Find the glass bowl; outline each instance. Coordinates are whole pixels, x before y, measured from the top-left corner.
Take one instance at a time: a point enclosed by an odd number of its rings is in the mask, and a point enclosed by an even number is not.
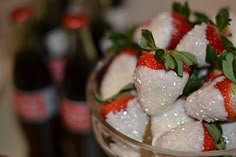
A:
[[[189,152],[177,151],[155,147],[149,144],[143,143],[135,140],[121,133],[107,123],[100,114],[99,109],[100,111],[100,104],[95,100],[94,95],[94,91],[99,91],[99,85],[101,81],[102,76],[104,73],[104,71],[110,62],[113,57],[109,56],[104,59],[98,63],[96,67],[91,74],[87,84],[87,92],[86,90],[88,104],[90,108],[91,112],[91,118],[95,136],[102,149],[106,152],[108,156],[113,157],[220,157],[218,156],[226,157],[224,156],[231,157],[236,157],[236,148],[234,149],[226,150],[214,151],[195,153],[197,152]]]

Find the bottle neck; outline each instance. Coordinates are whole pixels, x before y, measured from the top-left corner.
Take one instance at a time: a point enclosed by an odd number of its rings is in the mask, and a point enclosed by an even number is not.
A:
[[[81,60],[89,62],[94,62],[97,60],[97,56],[96,51],[93,44],[89,27],[84,27],[77,30],[67,30],[68,34],[69,46],[69,54],[67,55],[74,56],[78,56],[79,60]]]
[[[23,23],[16,23],[14,26],[14,39],[15,37],[14,43],[14,47],[15,51],[20,51],[25,49],[29,49],[36,48],[39,43],[37,41],[37,34],[34,30],[33,26],[33,22],[31,21]]]
[[[36,14],[36,19],[38,23],[41,30],[46,32],[55,27],[60,23],[61,17],[64,13],[65,8],[67,4],[67,0],[35,0],[34,3],[35,10]]]

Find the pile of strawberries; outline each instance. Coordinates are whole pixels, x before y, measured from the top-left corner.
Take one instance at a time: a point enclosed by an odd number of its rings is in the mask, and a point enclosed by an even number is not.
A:
[[[205,151],[231,149],[236,147],[236,49],[230,40],[229,34],[231,34],[229,26],[231,20],[228,9],[222,8],[216,16],[215,22],[211,21],[206,15],[198,12],[192,12],[189,8],[188,3],[174,3],[172,11],[161,14],[136,28],[132,37],[130,34],[114,34],[110,36],[114,44],[111,51],[119,50],[111,61],[108,68],[106,69],[101,83],[99,92],[100,96],[96,95],[97,100],[101,103],[100,113],[109,124],[122,133],[143,143],[146,130],[151,129],[152,145],[158,147],[181,151],[200,152]],[[117,150],[124,152],[121,147]],[[134,156],[140,153],[136,152]]]

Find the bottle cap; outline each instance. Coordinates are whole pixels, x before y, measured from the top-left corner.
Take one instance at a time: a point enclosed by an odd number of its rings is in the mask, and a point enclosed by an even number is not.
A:
[[[11,12],[11,19],[16,22],[23,23],[27,21],[33,17],[34,13],[33,9],[29,6],[25,6],[23,7],[19,7],[15,9]]]
[[[75,14],[73,13],[71,14],[67,14],[63,17],[63,21],[62,22],[63,26],[69,29],[78,29],[83,27],[87,25],[88,23],[88,19],[87,15],[79,13]]]

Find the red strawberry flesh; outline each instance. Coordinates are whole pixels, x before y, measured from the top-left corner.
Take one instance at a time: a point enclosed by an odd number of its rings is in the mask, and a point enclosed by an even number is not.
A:
[[[225,48],[220,37],[218,32],[215,26],[211,24],[208,24],[207,26],[206,33],[207,39],[209,42],[209,43],[214,50],[216,50],[218,56],[219,55],[223,52],[223,51]]]
[[[155,59],[155,57],[153,53],[144,53],[143,55],[139,57],[137,64],[137,66],[145,66],[151,68],[151,69],[160,70],[164,69],[164,63]],[[184,71],[188,73],[191,71],[191,68],[187,67],[189,66],[184,65]],[[170,69],[169,69],[167,70],[172,70]]]
[[[214,70],[210,72],[206,77],[205,81],[207,82],[212,81],[216,78],[220,76],[223,76],[223,72],[220,70]]]
[[[173,25],[173,30],[171,39],[169,44],[167,48],[167,49],[174,50],[179,42],[186,33],[190,31],[192,27],[185,18],[181,14],[174,12],[172,14],[173,23],[172,21]]]
[[[111,112],[119,112],[121,110],[126,108],[128,101],[134,98],[133,96],[124,96],[126,97],[121,97],[109,103],[103,104],[101,108],[100,113],[103,117],[106,117],[107,114]]]
[[[235,106],[235,104],[232,104],[231,99],[231,88],[233,84],[229,79],[225,78],[224,80],[217,83],[216,82],[215,88],[219,89],[224,99],[224,104],[226,111],[228,114],[228,118],[229,120],[233,120],[236,119],[236,109],[232,106]]]
[[[201,125],[203,125],[204,133],[204,142],[203,151],[209,151],[217,149],[216,148],[216,146],[213,138],[204,124]]]
[[[120,54],[128,54],[132,56],[133,56],[137,55],[137,51],[135,49],[127,48],[128,49],[124,49]]]
[[[164,64],[161,62],[155,59],[154,54],[152,53],[145,53],[141,56],[140,56],[139,60],[138,58],[137,66],[146,66],[152,69],[157,69],[155,70],[160,69],[164,69]]]

